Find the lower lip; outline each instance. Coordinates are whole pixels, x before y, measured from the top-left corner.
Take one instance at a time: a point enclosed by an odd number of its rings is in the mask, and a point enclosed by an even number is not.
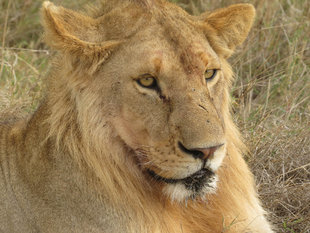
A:
[[[181,182],[186,182],[190,179],[200,179],[204,178],[209,175],[211,175],[214,173],[209,170],[204,168],[205,169],[202,169],[193,174],[192,175],[182,179],[179,179],[165,178],[158,175],[153,171],[152,170],[148,170],[149,175],[155,179],[155,180],[163,182],[170,184],[173,184]]]

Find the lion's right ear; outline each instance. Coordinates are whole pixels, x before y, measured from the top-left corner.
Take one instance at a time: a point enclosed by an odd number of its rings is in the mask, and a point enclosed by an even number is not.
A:
[[[207,15],[203,20],[204,22],[204,31],[207,38],[209,42],[215,51],[225,57],[229,57],[234,51],[236,46],[240,45],[246,38],[252,26],[255,16],[255,8],[250,4],[236,4],[228,7],[216,10]]]
[[[41,13],[45,30],[45,40],[48,45],[57,50],[79,56],[85,56],[104,55],[109,52],[121,42],[117,41],[99,41],[104,39],[98,37],[100,36],[96,29],[99,22],[90,17],[55,5],[48,1],[44,1]]]

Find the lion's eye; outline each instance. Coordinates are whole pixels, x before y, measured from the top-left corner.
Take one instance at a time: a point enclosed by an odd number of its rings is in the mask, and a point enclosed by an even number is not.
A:
[[[156,80],[153,76],[149,74],[144,74],[146,75],[142,75],[139,79],[136,80],[139,85],[146,88],[156,89],[157,88],[157,84]]]
[[[218,69],[209,69],[211,70],[206,70],[205,75],[205,77],[206,81],[210,81],[211,80],[216,76],[217,70]]]

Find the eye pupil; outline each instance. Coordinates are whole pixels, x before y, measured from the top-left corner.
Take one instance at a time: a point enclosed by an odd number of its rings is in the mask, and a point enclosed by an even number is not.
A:
[[[205,75],[205,79],[208,81],[212,80],[216,75],[217,71],[216,69],[209,69],[211,70],[206,70]]]
[[[137,83],[141,86],[147,88],[156,88],[157,84],[156,83],[156,79],[152,76],[148,74],[147,74],[145,75],[144,75],[138,79],[137,78]]]

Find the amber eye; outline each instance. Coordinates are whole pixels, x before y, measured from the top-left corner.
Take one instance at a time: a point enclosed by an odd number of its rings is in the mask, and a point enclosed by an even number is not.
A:
[[[205,77],[206,81],[210,81],[211,80],[216,76],[217,70],[215,69],[209,69],[211,70],[206,70],[205,75]]]
[[[146,88],[156,89],[157,88],[157,84],[156,80],[153,76],[149,74],[144,74],[146,75],[142,75],[139,79],[136,80],[139,85]]]

